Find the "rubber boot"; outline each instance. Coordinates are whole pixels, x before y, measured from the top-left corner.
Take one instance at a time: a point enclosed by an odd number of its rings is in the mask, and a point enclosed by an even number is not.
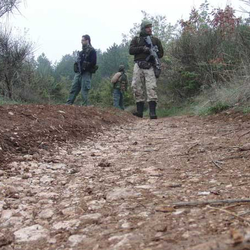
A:
[[[151,101],[147,104],[149,104],[149,113],[150,119],[157,119],[156,110],[156,102],[155,101]]]
[[[138,102],[136,103],[137,107],[137,111],[132,113],[134,114],[132,115],[134,115],[138,117],[143,118],[144,103],[145,102]]]

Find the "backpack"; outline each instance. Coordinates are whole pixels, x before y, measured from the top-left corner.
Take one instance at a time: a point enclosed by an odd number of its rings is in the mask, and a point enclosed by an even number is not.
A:
[[[117,72],[111,79],[111,83],[114,84],[118,82],[122,74],[122,72]]]

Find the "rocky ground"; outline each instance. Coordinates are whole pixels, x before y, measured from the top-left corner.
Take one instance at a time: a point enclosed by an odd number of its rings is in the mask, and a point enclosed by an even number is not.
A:
[[[140,249],[192,250],[233,249],[241,250],[250,249],[250,201],[249,192],[250,166],[249,162],[250,152],[250,116],[231,111],[225,112],[219,115],[207,117],[190,117],[186,116],[166,118],[156,120],[138,119],[126,113],[89,108],[66,106],[5,106],[0,108],[1,167],[0,172],[0,245],[1,249]]]

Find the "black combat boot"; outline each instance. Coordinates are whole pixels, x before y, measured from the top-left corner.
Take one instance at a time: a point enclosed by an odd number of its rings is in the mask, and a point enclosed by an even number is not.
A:
[[[141,118],[143,117],[144,103],[145,102],[138,102],[136,103],[137,107],[137,111],[132,113],[134,114],[132,115],[134,115]]]
[[[149,111],[150,119],[157,119],[156,110],[156,102],[154,101],[150,101],[149,104]]]

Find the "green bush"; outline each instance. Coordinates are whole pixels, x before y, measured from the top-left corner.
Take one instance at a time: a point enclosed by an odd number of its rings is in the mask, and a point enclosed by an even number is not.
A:
[[[185,102],[189,99],[198,95],[205,89],[209,89],[215,84],[219,86],[229,82],[242,65],[242,60],[248,63],[250,56],[250,32],[247,32],[246,25],[239,19],[235,17],[233,9],[229,6],[224,9],[215,9],[211,10],[207,1],[205,1],[198,10],[194,9],[191,11],[188,21],[180,20],[181,31],[176,38],[169,44],[168,57],[172,63],[164,70],[163,74],[166,75],[168,84],[167,86],[168,96],[172,96],[173,102]]]
[[[19,104],[20,102],[15,101],[8,98],[7,98],[0,96],[0,105],[6,105],[15,104]]]
[[[207,110],[207,114],[216,114],[221,112],[229,108],[230,106],[226,104],[220,103],[220,102],[218,103],[214,106],[208,108]]]

